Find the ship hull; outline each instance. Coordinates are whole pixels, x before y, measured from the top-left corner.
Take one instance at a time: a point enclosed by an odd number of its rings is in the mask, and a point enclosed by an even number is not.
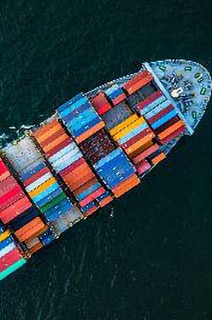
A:
[[[185,135],[191,136],[203,115],[211,93],[211,78],[206,69],[194,62],[182,60],[166,60],[149,63],[144,63],[137,72],[109,82],[86,93],[80,93],[56,109],[55,114],[39,125],[27,131],[20,137],[2,148],[0,162],[0,280],[25,264],[32,255],[55,240],[65,231],[81,220],[85,219],[138,185],[144,177],[164,159],[180,139]]]

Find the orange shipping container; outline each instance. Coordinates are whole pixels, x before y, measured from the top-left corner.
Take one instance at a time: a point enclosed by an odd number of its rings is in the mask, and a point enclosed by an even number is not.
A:
[[[77,180],[75,179],[79,179],[83,176],[91,172],[91,170],[88,165],[87,163],[84,163],[78,167],[74,170],[68,173],[67,174],[65,177],[70,180],[70,179]]]
[[[135,157],[133,159],[133,163],[136,164],[138,163],[150,155],[154,152],[158,150],[159,149],[159,145],[157,144],[155,144],[151,146],[139,154]]]
[[[33,236],[35,236],[36,234],[36,237],[38,232],[42,230],[44,225],[43,222],[41,222],[39,223],[35,225],[33,225],[35,226],[24,233],[18,236],[17,236],[20,241],[25,241],[32,237]]]
[[[33,235],[27,239],[27,241],[31,241],[36,237],[37,237],[46,231],[47,231],[48,227],[48,226],[44,224],[44,227],[38,230],[37,232],[33,233]]]
[[[134,187],[140,183],[140,179],[136,176],[138,175],[133,174],[131,177],[126,180],[122,182],[117,186],[114,188],[113,188],[112,192],[113,192],[115,197],[117,198],[119,197]]]
[[[99,202],[100,207],[103,207],[109,203],[113,200],[113,197],[111,196],[109,196],[105,198]]]
[[[30,134],[35,137],[41,141],[42,141],[42,136],[44,136],[50,132],[52,131],[50,130],[55,130],[55,128],[59,128],[60,124],[59,125],[58,120],[55,119],[50,122],[45,124],[41,127],[39,128],[35,131]]]
[[[97,182],[97,179],[95,178],[93,178],[87,182],[73,192],[74,195],[76,196],[88,189],[88,188]]]
[[[164,155],[166,154],[162,153],[156,156],[156,157],[151,160],[153,165],[156,165],[161,161],[167,157]]]
[[[129,155],[131,154],[147,143],[155,137],[155,134],[152,132],[146,136],[135,143],[129,147],[130,148],[125,149],[125,152]]]
[[[67,182],[76,182],[81,180],[85,178],[84,177],[91,174],[92,179],[94,176],[94,175],[90,169],[91,168],[86,168],[77,175],[74,175],[73,172],[68,173],[67,175],[62,178]],[[86,182],[89,180],[84,181]]]
[[[43,223],[43,228],[44,226],[44,224],[40,218],[41,217],[36,217],[36,218],[32,220],[21,228],[15,232],[15,234],[17,237],[23,234],[32,228],[36,225],[40,223]]]
[[[39,250],[43,247],[43,246],[40,242],[38,243],[30,249],[30,253],[33,254]]]
[[[77,136],[76,141],[78,144],[87,139],[87,138],[91,136],[98,131],[104,127],[105,125],[103,121],[100,122],[90,129],[88,130],[84,133],[78,137]]]
[[[131,153],[129,157],[131,158],[129,159],[133,159],[141,153],[153,145],[153,141],[151,139],[150,141],[143,145],[133,152]]]
[[[168,128],[159,134],[158,135],[159,138],[162,139],[163,139],[179,128],[184,125],[184,122],[181,120],[179,120],[179,121],[172,125]]]
[[[63,134],[56,139],[47,145],[45,147],[45,152],[47,152],[54,148],[55,147],[60,143],[67,139],[67,135],[65,134]]]
[[[49,145],[47,144],[49,144],[61,136],[65,133],[63,129],[61,127],[59,130],[54,133],[54,134],[50,136],[46,139],[42,141],[37,140],[42,148],[45,150],[45,147]]]
[[[71,179],[66,179],[66,177],[64,177],[64,180],[68,186],[72,191],[75,190],[80,187],[85,183],[93,178],[94,176],[93,172],[91,172],[89,173],[84,176],[80,177],[80,179],[73,179],[75,180]]]
[[[144,71],[140,73],[135,76],[124,85],[124,88],[128,88],[135,84],[136,83],[140,81],[147,76],[151,74],[149,72],[145,70],[146,71]]]

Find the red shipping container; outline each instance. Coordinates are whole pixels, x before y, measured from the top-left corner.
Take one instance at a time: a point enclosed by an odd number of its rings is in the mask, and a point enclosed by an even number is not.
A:
[[[147,106],[147,105],[151,103],[163,95],[161,91],[156,91],[147,98],[141,102],[137,105],[137,109],[141,110],[142,109]]]
[[[146,120],[150,123],[151,124],[152,124],[158,120],[171,111],[175,109],[174,108],[172,105],[169,105],[169,106],[159,112],[150,118]]]
[[[121,94],[112,100],[114,105],[116,105],[120,103],[121,102],[126,99],[126,97],[125,93],[123,93]]]
[[[40,142],[38,137],[37,142],[38,140],[38,142],[41,146],[43,148],[53,141],[58,138],[65,133],[62,127],[60,128],[62,129],[60,129],[54,133],[49,137],[48,137],[43,141]]]
[[[182,133],[185,131],[185,126],[181,126],[181,127],[169,135],[165,138],[160,141],[162,144],[165,144],[177,137]]]
[[[128,88],[129,88],[133,85],[141,80],[147,76],[151,74],[147,71],[144,71],[138,74],[132,79],[127,82],[123,87],[127,89]]]
[[[89,203],[95,200],[96,198],[104,193],[105,193],[105,189],[102,187],[101,187],[95,191],[91,194],[89,195],[81,201],[79,203],[82,207],[86,206]]]
[[[137,82],[130,87],[126,89],[129,94],[132,94],[137,91],[141,88],[145,86],[147,84],[153,80],[153,79],[152,75],[149,75],[147,76],[141,80]]]
[[[23,197],[17,201],[13,204],[7,208],[0,212],[0,219],[1,219],[3,223],[7,223],[26,210],[32,206],[32,205],[28,199],[27,197]]]
[[[153,153],[159,149],[159,145],[158,144],[154,144],[134,158],[132,160],[134,164],[137,164],[146,158]]]
[[[98,210],[98,207],[93,207],[91,208],[85,213],[82,214],[86,217],[87,217],[91,215],[93,213]]]
[[[47,152],[46,153],[48,157],[50,157],[54,155],[62,149],[71,144],[72,142],[71,137],[70,139],[67,135],[67,139],[66,139],[53,148]]]
[[[17,201],[22,198],[25,197],[25,196],[24,192],[20,192],[22,193],[17,193],[13,195],[13,196],[9,198],[3,203],[0,202],[0,212],[10,206]]]
[[[138,174],[141,175],[151,168],[151,167],[150,163],[146,160],[141,161],[138,165],[137,163],[136,168]]]
[[[127,149],[135,143],[146,136],[152,132],[153,131],[149,128],[148,128],[146,129],[145,129],[141,132],[136,135],[123,144],[122,147],[125,149]]]
[[[1,205],[2,205],[9,200],[12,200],[10,199],[14,197],[12,196],[19,195],[19,197],[22,197],[24,193],[23,192],[19,185],[17,183],[17,186],[2,196],[0,198],[0,207],[1,209]]]
[[[17,182],[14,178],[14,177],[10,175],[9,177],[2,182],[0,184],[0,198],[11,190],[18,186],[19,186]]]
[[[49,167],[45,167],[33,175],[25,181],[24,180],[24,185],[27,186],[34,182],[45,174],[49,172],[50,172],[48,168]]]
[[[98,112],[100,111],[98,110],[105,106],[105,108],[109,108],[108,110],[112,107],[107,99],[107,98],[104,92],[99,92],[95,97],[91,99],[91,102],[94,107],[97,111]]]
[[[67,176],[66,175],[74,170],[85,163],[85,160],[82,158],[79,159],[70,165],[60,172],[60,175],[63,177]]]
[[[16,248],[14,249],[2,257],[0,259],[0,272],[4,271],[6,269],[22,258],[22,256],[18,249]]]
[[[6,171],[0,175],[0,182],[4,181],[4,180],[10,176],[10,172],[8,171]]]
[[[111,105],[109,103],[104,105],[100,107],[99,107],[97,111],[99,115],[102,115],[111,109]]]
[[[4,173],[4,172],[9,170],[8,169],[7,167],[1,159],[0,160],[0,175]]]

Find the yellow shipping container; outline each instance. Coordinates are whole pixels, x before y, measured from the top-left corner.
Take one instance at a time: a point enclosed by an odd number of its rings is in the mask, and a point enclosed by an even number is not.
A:
[[[10,236],[11,234],[9,230],[7,230],[1,234],[0,237],[0,242],[4,240]]]
[[[35,189],[30,192],[29,193],[30,196],[33,197],[34,197],[39,194],[45,190],[54,183],[56,182],[56,179],[54,177],[50,178],[50,179],[46,181]]]
[[[145,121],[143,117],[142,117],[138,119],[122,130],[113,137],[115,141],[116,141],[123,137],[127,134],[131,132],[132,130],[136,128],[140,125],[144,123],[145,123]]]
[[[134,122],[138,119],[138,116],[135,114],[131,116],[115,127],[109,131],[112,136],[116,135],[118,132],[122,130],[129,125]]]

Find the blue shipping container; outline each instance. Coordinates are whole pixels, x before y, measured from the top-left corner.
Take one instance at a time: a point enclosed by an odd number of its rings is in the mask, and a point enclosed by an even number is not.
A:
[[[88,188],[88,189],[76,196],[77,200],[80,201],[86,197],[90,194],[97,190],[100,186],[101,186],[99,182],[96,183]]]
[[[48,203],[49,202],[50,202],[55,198],[61,194],[63,192],[61,188],[58,187],[58,188],[48,195],[36,203],[37,205],[37,206],[41,207]]]
[[[141,113],[144,114],[148,112],[152,109],[156,107],[160,104],[166,100],[167,99],[163,96],[162,96],[158,98],[149,104],[141,110]]]
[[[83,93],[80,93],[78,94],[66,102],[62,105],[57,108],[57,111],[58,113],[63,111],[73,104],[77,101],[84,97]]]
[[[59,184],[56,182],[55,182],[44,191],[41,193],[33,197],[33,201],[37,204],[40,200],[46,197],[54,191],[59,188],[60,188]]]
[[[167,122],[168,121],[175,116],[176,116],[176,113],[174,109],[173,111],[172,111],[168,113],[158,120],[151,125],[153,129],[156,129]]]

